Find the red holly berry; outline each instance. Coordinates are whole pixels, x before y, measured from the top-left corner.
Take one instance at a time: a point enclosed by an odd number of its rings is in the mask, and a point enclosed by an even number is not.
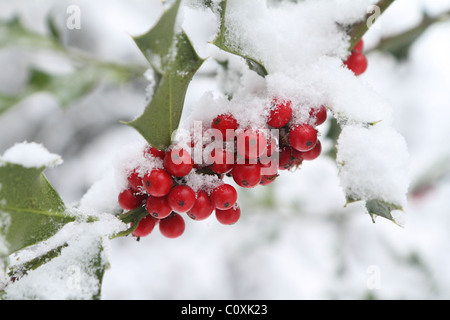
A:
[[[150,215],[146,215],[145,217],[140,220],[138,225],[136,229],[133,231],[132,235],[139,238],[142,237],[148,236],[153,230],[158,221],[158,220],[154,218]]]
[[[240,156],[249,159],[257,159],[265,153],[267,153],[267,139],[263,131],[259,130],[247,129],[238,135],[237,140],[237,151]]]
[[[289,142],[290,146],[299,151],[305,152],[311,150],[315,145],[317,141],[317,130],[312,126],[308,124],[298,124],[290,127],[289,134]]]
[[[210,168],[214,172],[218,174],[224,174],[229,172],[232,170],[234,163],[234,153],[231,152],[222,148],[217,148],[212,151],[208,160],[208,164],[211,164]]]
[[[178,214],[174,212],[167,217],[159,221],[159,228],[162,235],[168,238],[175,238],[179,237],[184,233],[185,229],[185,222],[181,215]]]
[[[244,188],[252,188],[258,185],[261,179],[261,168],[260,164],[235,164],[231,173],[234,180],[238,185]]]
[[[308,151],[304,152],[296,151],[298,150],[293,150],[293,153],[294,157],[298,159],[311,161],[314,160],[320,156],[322,150],[322,146],[320,140],[318,140],[314,148]]]
[[[356,52],[352,52],[352,53],[344,63],[345,66],[350,70],[357,76],[358,76],[364,73],[367,69],[368,65],[368,61],[366,57],[363,53],[354,51]]]
[[[268,175],[277,174],[278,170],[278,141],[274,138],[268,140],[267,153],[267,154],[262,155],[258,160],[259,165],[260,163],[261,169],[261,174],[264,175]]]
[[[281,170],[288,170],[292,167],[294,159],[292,155],[292,148],[288,146],[285,146],[280,149],[278,157],[278,169]]]
[[[164,169],[155,168],[146,173],[143,178],[143,185],[145,190],[150,196],[157,197],[162,197],[167,195],[173,186],[173,182],[172,178]]]
[[[169,216],[172,211],[172,209],[168,202],[168,201],[167,197],[155,197],[149,196],[146,202],[146,209],[150,215],[151,215],[155,218],[160,219],[162,219],[168,216]]]
[[[358,43],[355,46],[352,51],[353,52],[357,52],[362,53],[364,48],[364,43],[363,39],[360,39]]]
[[[262,186],[268,185],[274,182],[279,175],[277,174],[273,175],[265,175],[261,176],[260,185],[264,185]]]
[[[188,212],[194,205],[196,199],[196,195],[193,189],[186,185],[178,185],[173,188],[167,196],[168,202],[173,211],[180,213]]]
[[[165,153],[165,151],[164,150],[160,150],[150,145],[144,150],[144,157],[148,158],[152,157],[162,159],[160,160],[164,159]]]
[[[231,225],[235,223],[239,220],[241,213],[240,207],[236,205],[232,208],[227,210],[224,210],[216,209],[216,217],[219,223],[226,225]]]
[[[214,205],[216,209],[226,210],[229,209],[236,203],[238,196],[236,189],[232,186],[228,184],[224,184],[217,187],[212,191],[211,196],[211,200]]]
[[[212,129],[216,129],[220,131],[222,139],[220,140],[228,141],[234,139],[234,131],[238,129],[239,126],[237,120],[230,114],[222,114],[213,119],[211,126]]]
[[[261,175],[274,175],[278,173],[279,168],[278,163],[279,165],[279,160],[277,156],[273,155],[272,157],[268,158],[260,159],[258,163],[260,164],[261,170]]]
[[[314,108],[310,110],[310,115],[312,119],[312,124],[316,126],[318,126],[322,124],[326,121],[327,117],[327,109],[324,107],[326,106],[322,106],[317,109]]]
[[[190,173],[193,167],[193,161],[189,153],[184,149],[176,147],[166,153],[164,159],[164,167],[167,171],[170,174],[177,177],[181,177],[185,176]]]
[[[139,174],[138,170],[137,168],[130,172],[127,178],[128,182],[130,186],[134,191],[138,193],[142,193],[143,189],[143,182],[142,178]]]
[[[278,140],[276,138],[272,137],[269,137],[271,138],[267,140],[267,146],[266,151],[267,151],[265,155],[263,156],[271,157],[273,153],[277,151],[278,144]]]
[[[292,117],[292,110],[290,101],[282,101],[284,100],[273,99],[271,107],[269,116],[267,122],[268,125],[274,128],[280,128],[288,124]]]
[[[206,191],[202,190],[201,190],[197,192],[196,199],[194,205],[188,213],[187,212],[188,216],[194,220],[198,220],[199,221],[204,220],[210,216],[214,210],[215,209],[210,197]]]
[[[292,148],[288,146],[281,148],[281,150],[279,156],[279,164],[278,166],[279,170],[289,170],[298,166],[301,165],[301,159],[296,158],[293,153],[295,149]]]
[[[119,194],[118,199],[119,204],[123,210],[125,210],[130,211],[135,209],[144,204],[147,198],[147,195],[143,194],[136,193],[133,189],[129,188],[124,190]]]

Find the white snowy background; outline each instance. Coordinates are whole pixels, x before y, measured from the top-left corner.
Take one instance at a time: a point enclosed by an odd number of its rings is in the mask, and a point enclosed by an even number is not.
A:
[[[450,155],[450,125],[450,21],[434,23],[414,44],[407,60],[399,62],[387,54],[368,53],[369,69],[359,80],[369,83],[373,90],[388,101],[393,109],[393,125],[406,139],[410,156],[410,172],[411,186],[415,186],[424,177],[441,176],[427,193],[407,199],[404,228],[379,217],[374,225],[359,202],[345,207],[345,197],[340,185],[336,163],[325,156],[306,164],[296,173],[283,173],[271,187],[240,191],[239,200],[243,214],[241,219],[235,226],[221,226],[213,219],[197,223],[187,219],[186,233],[179,239],[168,240],[156,232],[138,242],[130,237],[112,240],[107,250],[110,266],[103,279],[102,299],[446,299],[450,298],[450,182],[448,178]],[[87,97],[64,110],[50,95],[40,94],[31,97],[0,116],[0,155],[17,142],[34,141],[41,143],[51,152],[62,156],[64,164],[46,171],[47,176],[67,204],[78,202],[93,184],[99,181],[113,182],[112,167],[119,151],[130,144],[142,140],[137,132],[118,121],[132,119],[141,113],[145,105],[146,81],[118,87],[104,85]],[[18,14],[27,26],[45,33],[45,18],[50,11],[64,21],[68,5],[78,5],[81,9],[81,29],[67,32],[67,42],[102,58],[120,62],[146,62],[130,37],[146,32],[160,16],[162,8],[159,0],[58,1],[44,0],[1,0],[0,5],[0,18],[5,19]],[[433,16],[450,9],[450,0],[397,0],[365,38],[367,50],[375,46],[380,38],[412,27],[420,21],[423,9]],[[0,50],[0,91],[13,93],[23,82],[29,65],[34,64],[64,72],[65,63],[44,52],[25,52],[9,47]],[[212,49],[202,43],[210,39],[215,21],[206,11],[185,9],[184,26],[201,56],[206,57]],[[206,91],[217,89],[214,80],[206,76],[216,65],[208,60],[190,86],[186,104],[186,114]],[[96,194],[85,202],[111,208],[115,206],[113,194]],[[46,277],[34,281],[48,281]]]

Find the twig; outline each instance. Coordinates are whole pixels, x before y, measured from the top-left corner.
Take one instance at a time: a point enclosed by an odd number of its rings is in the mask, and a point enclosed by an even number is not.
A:
[[[374,6],[379,8],[378,16],[376,11],[375,17],[373,13],[367,13],[364,19],[360,22],[352,26],[349,32],[350,38],[351,38],[349,51],[353,50],[353,49],[358,42],[370,28],[375,21],[368,23],[369,20],[373,15],[375,19],[380,17],[386,10],[395,0],[381,0]]]

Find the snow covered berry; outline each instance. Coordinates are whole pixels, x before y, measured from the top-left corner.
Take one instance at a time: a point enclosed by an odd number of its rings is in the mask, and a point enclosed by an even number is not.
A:
[[[311,109],[310,114],[310,115],[312,122],[313,125],[318,126],[322,124],[326,121],[327,117],[327,110],[325,106],[320,106],[319,108],[315,109],[316,108]]]
[[[236,203],[238,196],[236,189],[231,185],[227,184],[224,184],[217,187],[212,191],[211,196],[212,203],[213,203],[216,209],[219,209],[224,210],[229,209]]]
[[[134,191],[138,193],[142,193],[143,189],[143,183],[142,178],[139,174],[137,167],[136,169],[135,169],[129,173],[128,178],[127,176],[128,183],[133,190]]]
[[[182,216],[177,213],[173,212],[167,217],[159,221],[159,228],[162,235],[168,238],[177,238],[179,237],[184,233],[185,229],[185,222]]]
[[[235,206],[227,210],[224,210],[216,209],[216,219],[217,219],[219,223],[226,225],[231,225],[236,223],[239,219],[241,215],[241,211],[239,206],[235,204]]]
[[[271,107],[269,116],[267,122],[268,125],[274,128],[280,128],[288,124],[292,117],[292,110],[290,101],[285,101],[277,99],[273,99]]]
[[[164,159],[165,153],[165,151],[164,150],[160,150],[150,145],[144,150],[144,157],[148,158],[152,158]]]
[[[233,115],[229,114],[222,114],[217,116],[217,117],[213,119],[211,126],[212,129],[216,129],[220,131],[222,138],[222,140],[227,141],[232,140],[234,137],[234,131],[238,129],[239,125],[237,121]]]
[[[118,201],[120,206],[123,210],[130,211],[135,209],[144,204],[147,198],[148,197],[144,194],[137,193],[131,188],[129,188],[124,190],[120,193],[118,197]]]
[[[178,185],[173,188],[167,196],[168,202],[173,211],[180,213],[184,213],[190,210],[194,205],[196,199],[196,195],[194,190],[190,187],[186,185]]]
[[[190,173],[193,168],[193,161],[189,153],[185,149],[176,147],[166,153],[164,159],[164,167],[167,171],[169,173],[173,176],[178,177],[183,177]]]
[[[317,142],[318,134],[316,129],[312,126],[308,124],[298,124],[290,126],[289,135],[289,142],[290,146],[299,151],[305,152],[310,150],[314,147]]]

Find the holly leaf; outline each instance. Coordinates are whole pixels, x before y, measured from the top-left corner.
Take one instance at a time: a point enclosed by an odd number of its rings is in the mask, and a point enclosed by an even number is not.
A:
[[[133,121],[125,123],[133,127],[153,146],[159,149],[164,149],[170,146],[173,131],[177,129],[181,118],[187,89],[193,77],[202,64],[204,60],[198,56],[189,39],[183,30],[179,30],[177,26],[177,18],[181,0],[177,0],[162,16],[155,26],[145,34],[134,38],[135,43],[145,56],[154,70],[156,75],[157,81],[153,96],[142,115]]]
[[[219,6],[220,8],[219,12],[221,23],[219,32],[216,38],[213,42],[217,47],[229,53],[242,57],[247,63],[248,67],[262,77],[268,76],[268,72],[261,61],[254,57],[249,56],[244,48],[235,45],[229,38],[230,33],[227,26],[226,16],[227,6],[227,0],[222,0]]]
[[[371,217],[374,224],[377,217],[381,217],[393,222],[398,225],[402,224],[394,218],[393,211],[403,211],[403,208],[401,206],[381,200],[373,199],[364,201],[365,205],[367,211]],[[346,206],[350,204],[362,201],[364,200],[357,198],[347,195],[346,198]]]
[[[80,247],[73,248],[74,244],[70,245],[67,243],[60,245],[43,254],[25,261],[17,260],[21,263],[14,264],[9,270],[8,275],[14,282],[7,284],[4,291],[0,291],[0,298],[5,300],[18,298],[15,293],[14,286],[21,286],[22,278],[28,277],[31,282],[35,279],[41,278],[45,272],[48,275],[49,271],[56,280],[52,282],[43,282],[37,287],[31,287],[21,295],[20,299],[46,300],[55,298],[55,288],[58,293],[58,299],[66,299],[73,300],[86,299],[97,300],[101,299],[101,291],[103,279],[106,270],[110,265],[104,255],[104,250],[103,239],[100,237],[94,237],[80,241]]]
[[[0,238],[4,243],[4,247],[0,248],[1,254],[4,258],[12,253],[47,239],[51,237],[55,234],[66,224],[76,219],[65,214],[65,206],[61,198],[49,182],[43,173],[47,166],[35,167],[26,167],[20,164],[8,162],[0,158]]]
[[[367,210],[371,217],[373,222],[375,222],[375,218],[378,216],[382,217],[391,221],[398,225],[400,225],[400,223],[396,220],[392,214],[393,211],[403,211],[402,207],[395,204],[384,202],[386,201],[376,200],[368,200],[365,205]]]
[[[89,252],[89,257],[87,265],[83,265],[84,272],[88,275],[94,278],[97,282],[95,286],[93,286],[92,297],[91,299],[96,300],[101,300],[101,292],[102,284],[105,272],[110,266],[108,261],[105,261],[104,256],[104,251],[105,249],[100,238],[99,241],[93,245],[96,249]]]

